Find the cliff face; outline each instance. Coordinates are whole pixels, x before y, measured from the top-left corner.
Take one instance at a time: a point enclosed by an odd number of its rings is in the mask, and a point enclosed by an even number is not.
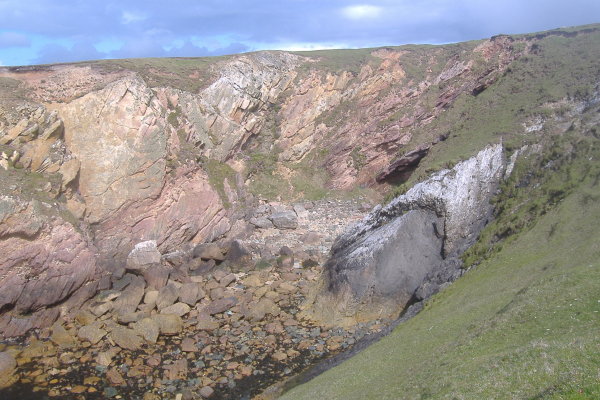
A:
[[[332,324],[352,324],[362,319],[369,320],[397,315],[412,299],[430,283],[431,278],[443,270],[450,274],[460,274],[460,255],[475,242],[482,228],[486,225],[492,214],[491,200],[497,190],[505,168],[502,146],[496,145],[483,150],[476,156],[458,164],[451,170],[442,170],[427,180],[416,185],[405,194],[397,197],[384,207],[377,207],[359,223],[351,227],[338,237],[332,248],[332,256],[325,265],[322,287],[309,311],[310,317]]]
[[[393,177],[409,177],[420,161],[402,162],[402,152],[415,150],[420,155],[449,135],[449,128],[440,122],[510,73],[515,64],[540,52],[540,44],[554,36],[564,37],[559,31],[535,36],[500,36],[484,41],[444,46],[407,46],[395,48],[305,53],[263,52],[211,59],[101,61],[77,64],[0,69],[0,194],[2,199],[0,237],[0,308],[6,321],[43,310],[56,314],[64,300],[84,298],[97,288],[110,286],[106,271],[119,271],[136,243],[154,239],[163,255],[187,245],[233,237],[254,228],[245,220],[249,210],[265,199],[294,200],[329,191],[371,187],[382,191]],[[597,27],[565,34],[570,40],[593,41]],[[482,147],[475,142],[463,151],[470,156]],[[41,281],[54,282],[42,288]],[[43,294],[52,286],[52,296]],[[19,320],[20,327],[32,323]]]

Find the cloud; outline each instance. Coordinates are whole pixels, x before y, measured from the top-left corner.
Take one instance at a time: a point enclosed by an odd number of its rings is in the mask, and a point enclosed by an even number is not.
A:
[[[0,35],[0,48],[13,47],[24,47],[29,46],[31,42],[27,36],[22,34],[11,32],[2,32]]]
[[[342,8],[342,13],[345,17],[353,20],[372,19],[379,17],[382,14],[383,8],[378,6],[370,5],[353,5]]]
[[[147,16],[141,13],[134,12],[132,11],[123,11],[121,17],[121,22],[124,24],[128,24],[143,21],[147,19]]]

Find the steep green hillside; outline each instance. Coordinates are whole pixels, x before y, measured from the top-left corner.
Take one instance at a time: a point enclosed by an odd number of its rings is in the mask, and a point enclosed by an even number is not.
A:
[[[600,148],[597,131],[598,106],[587,108],[576,127],[559,137],[549,137],[542,150],[522,157],[511,178],[504,185],[498,199],[497,221],[487,227],[478,244],[467,256],[468,263],[488,257],[444,291],[428,301],[423,311],[414,318],[401,325],[390,335],[343,364],[294,389],[285,395],[285,399],[416,399],[439,398],[462,399],[511,398],[528,399],[600,399],[600,225]]]

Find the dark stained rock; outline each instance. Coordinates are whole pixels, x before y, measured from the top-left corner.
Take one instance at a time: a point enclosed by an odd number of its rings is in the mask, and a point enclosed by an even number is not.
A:
[[[405,176],[406,172],[412,172],[417,167],[420,162],[428,153],[431,147],[431,144],[424,144],[396,159],[382,171],[375,178],[378,183],[381,183],[395,177],[400,177],[400,179],[405,180],[409,176]]]

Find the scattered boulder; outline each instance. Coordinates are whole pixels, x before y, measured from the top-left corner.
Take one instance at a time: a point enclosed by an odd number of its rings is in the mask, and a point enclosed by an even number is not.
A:
[[[274,226],[273,222],[266,217],[254,217],[250,219],[250,223],[258,228],[264,229],[273,228]]]
[[[197,317],[198,322],[196,328],[199,330],[214,331],[212,330],[218,329],[220,325],[218,321],[214,318],[210,316],[211,315],[206,312],[200,312],[198,316]]]
[[[162,314],[172,314],[177,315],[181,317],[189,313],[190,309],[190,306],[184,303],[180,302],[164,308],[159,312]]]
[[[167,284],[170,274],[170,270],[169,268],[159,264],[155,264],[148,267],[142,271],[142,275],[147,283],[148,287],[154,289],[159,290]]]
[[[52,331],[51,340],[57,345],[61,348],[66,349],[75,347],[77,344],[77,340],[59,323],[61,322],[56,322],[52,327]]]
[[[279,229],[296,229],[298,226],[298,219],[296,213],[293,211],[283,211],[281,212],[277,212],[271,215],[270,219],[275,227]]]
[[[214,301],[209,304],[206,308],[206,312],[211,315],[222,313],[228,310],[237,304],[237,299],[234,297],[225,297],[227,298],[222,298]]]
[[[204,293],[198,284],[193,282],[189,283],[183,284],[179,291],[179,297],[180,301],[189,305],[190,306],[194,306],[198,301],[202,297],[204,297]]]
[[[137,243],[128,255],[126,264],[128,269],[135,271],[142,271],[151,265],[160,263],[161,259],[161,254],[158,250],[156,240],[150,240],[138,243]]]
[[[226,259],[221,248],[218,244],[214,243],[206,243],[202,244],[196,245],[193,251],[193,258],[199,258],[203,260],[209,260],[222,261]]]
[[[82,327],[78,330],[78,337],[83,340],[90,342],[92,344],[97,344],[108,332],[100,328],[95,324],[93,325],[86,325]]]
[[[135,312],[135,311],[142,300],[144,294],[146,283],[142,277],[134,276],[131,282],[119,297],[114,302],[114,309],[117,314],[122,315]]]
[[[144,342],[143,340],[135,330],[119,326],[115,326],[110,333],[110,337],[114,342],[118,346],[124,349],[132,350],[136,350],[140,349]]]
[[[158,299],[157,297],[156,304],[159,311],[175,303],[179,297],[179,290],[173,283],[169,283],[164,287],[159,290]]]
[[[156,343],[160,332],[160,328],[157,322],[151,318],[143,318],[133,324],[132,328],[137,334],[141,336],[150,343]]]
[[[178,315],[170,314],[157,314],[150,317],[158,326],[161,334],[170,335],[174,335],[180,333],[183,329],[183,323],[182,319]]]

